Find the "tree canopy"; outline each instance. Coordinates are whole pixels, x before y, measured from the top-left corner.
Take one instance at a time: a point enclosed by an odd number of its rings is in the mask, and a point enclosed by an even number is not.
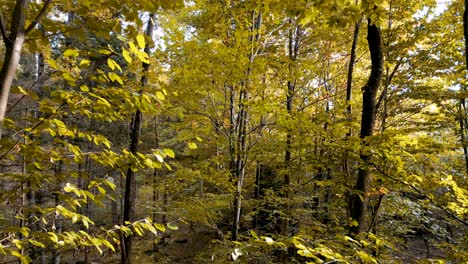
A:
[[[0,263],[430,263],[465,263],[468,259],[468,113],[467,98],[468,38],[468,1],[339,0],[335,1],[225,0],[166,1],[86,0],[4,0],[0,6],[0,124]]]

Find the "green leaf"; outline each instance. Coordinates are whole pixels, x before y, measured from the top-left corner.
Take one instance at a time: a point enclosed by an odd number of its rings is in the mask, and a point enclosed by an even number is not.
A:
[[[178,230],[179,229],[177,225],[173,223],[168,223],[167,226],[169,229],[174,230]]]

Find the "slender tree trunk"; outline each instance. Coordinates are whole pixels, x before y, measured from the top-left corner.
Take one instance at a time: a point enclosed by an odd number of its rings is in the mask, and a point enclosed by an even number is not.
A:
[[[242,198],[243,184],[245,176],[246,137],[247,116],[247,111],[245,103],[248,99],[248,93],[244,87],[240,94],[239,102],[241,102],[239,108],[240,108],[238,121],[239,129],[237,141],[237,151],[235,169],[235,177],[237,181],[237,185],[234,200],[234,216],[232,228],[232,240],[235,241],[238,239],[238,234],[240,226],[241,207],[242,203]]]
[[[254,11],[252,13],[252,22],[250,42],[251,42],[251,50],[249,56],[249,65],[246,71],[246,78],[241,83],[241,89],[239,95],[239,111],[237,120],[237,131],[236,144],[237,146],[235,158],[235,171],[232,175],[236,181],[236,190],[234,196],[234,204],[233,202],[234,213],[232,225],[232,235],[231,239],[234,241],[238,240],[238,234],[240,226],[240,222],[242,202],[243,185],[245,177],[245,167],[247,160],[247,128],[249,115],[249,111],[247,103],[249,100],[249,94],[248,89],[250,80],[251,66],[255,58],[255,42],[258,42],[260,36],[258,31],[262,23],[262,14]],[[231,120],[236,119],[233,115],[232,108],[231,109]]]
[[[59,161],[55,168],[55,175],[57,179],[60,183],[59,184],[59,189],[55,195],[55,206],[58,206],[60,202],[59,197],[59,193],[61,193],[62,189],[62,180],[63,175],[62,171],[63,167],[63,162]],[[54,224],[55,228],[54,233],[59,234],[63,233],[62,232],[63,222],[63,217],[60,215],[55,215],[54,218]],[[55,264],[60,264],[61,262],[61,254],[59,250],[54,249],[52,253],[52,263]]]
[[[289,219],[287,218],[289,208],[290,184],[291,180],[290,175],[292,155],[291,151],[293,140],[292,130],[288,127],[287,129],[286,140],[285,156],[284,157],[286,172],[283,178],[284,191],[283,195],[286,200],[285,203],[285,213],[286,217],[284,217],[281,220],[280,230],[282,235],[287,236],[288,234]],[[292,65],[289,65],[289,75],[294,76],[295,71],[294,69],[296,60],[298,55],[299,47],[302,36],[301,27],[295,24],[294,27],[290,29],[288,41],[288,56],[290,60]],[[295,90],[297,79],[293,77],[287,81],[286,106],[286,110],[288,114],[289,118],[292,118],[293,112],[293,106],[294,102]],[[283,257],[283,262],[287,261]]]
[[[124,202],[123,217],[122,221],[124,226],[129,221],[133,221],[135,213],[136,187],[135,173],[130,166],[127,170],[125,182]],[[131,122],[130,141],[130,152],[135,155],[138,152],[142,120],[142,113],[140,110],[136,110]],[[121,252],[121,264],[131,264],[132,236],[123,236],[123,240]],[[150,14],[147,22],[146,35],[148,40],[152,40],[154,27],[154,14]],[[143,75],[140,82],[141,83],[140,94],[142,91],[143,87],[147,85],[148,81],[148,76],[147,76],[150,64],[143,63]],[[149,44],[146,44],[144,50],[149,56],[151,52]]]
[[[0,126],[4,119],[7,108],[8,99],[11,87],[18,67],[25,38],[25,26],[26,14],[30,1],[28,0],[17,0],[11,22],[10,35],[6,37],[6,32],[3,32],[3,36],[6,50],[3,65],[0,72]],[[0,27],[4,28],[5,26],[4,21],[2,16]]]
[[[353,35],[353,39],[351,49],[350,57],[348,65],[347,79],[346,88],[346,102],[347,106],[346,111],[349,121],[352,121],[352,107],[351,103],[352,97],[352,86],[354,70],[355,62],[356,62],[357,46],[359,38],[359,33],[362,21],[362,17],[358,22],[356,22]],[[347,178],[351,176],[349,165],[349,151],[345,149],[343,160],[343,170]],[[346,134],[346,138],[351,137],[353,132],[351,126]],[[347,217],[351,216],[349,210],[347,210]]]
[[[356,60],[356,52],[359,35],[360,28],[362,20],[361,18],[358,22],[356,22],[354,31],[353,35],[353,39],[351,48],[351,52],[349,61],[347,74],[346,93],[347,113],[351,118],[352,112],[352,108],[351,104],[352,96],[352,87],[354,68]],[[352,131],[351,132],[351,128],[348,133],[348,136],[350,136]]]
[[[466,101],[464,98],[460,100],[460,112],[459,110],[460,116],[459,121],[460,125],[461,137],[461,141],[464,153],[465,163],[466,169],[468,174],[468,146],[467,133],[466,135],[468,123],[466,107]],[[463,26],[464,32],[465,58],[466,68],[468,72],[468,0],[464,0],[464,5]],[[466,91],[466,86],[462,85],[463,91]],[[468,76],[468,73],[465,74]]]
[[[367,83],[363,88],[363,102],[360,138],[364,141],[364,145],[367,145],[366,141],[367,137],[372,136],[375,122],[375,115],[376,93],[380,86],[383,74],[383,46],[381,30],[368,18],[367,36],[368,44],[371,57],[371,72]],[[367,165],[371,158],[371,154],[369,150],[363,150],[360,155],[362,161],[362,165],[358,172],[358,176],[351,199],[350,206],[350,214],[352,219],[357,221],[357,225],[349,227],[352,233],[358,233],[365,230],[365,218],[367,210],[367,197],[370,184],[372,180],[369,169]]]

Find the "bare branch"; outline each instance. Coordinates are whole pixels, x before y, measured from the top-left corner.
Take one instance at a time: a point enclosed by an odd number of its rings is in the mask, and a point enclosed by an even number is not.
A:
[[[48,8],[52,1],[53,0],[47,0],[44,4],[43,6],[39,12],[36,17],[33,21],[27,28],[25,31],[25,34],[27,34],[38,24],[40,20],[45,14]]]

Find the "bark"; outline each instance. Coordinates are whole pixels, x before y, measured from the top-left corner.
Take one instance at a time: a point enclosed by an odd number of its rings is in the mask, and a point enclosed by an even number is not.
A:
[[[126,175],[124,197],[124,204],[122,224],[126,226],[126,222],[134,220],[135,212],[136,190],[136,183],[135,174],[129,165]],[[142,116],[142,112],[137,109],[132,119],[130,133],[130,152],[135,155],[138,151],[141,132]],[[121,264],[127,264],[131,263],[132,237],[130,236],[123,236],[121,247]],[[148,20],[146,31],[147,38],[151,40],[153,36],[154,26],[154,14],[150,14]],[[141,86],[140,91],[141,94],[143,88],[148,84],[148,78],[147,76],[150,64],[143,63],[143,75],[140,81]],[[144,50],[149,56],[151,51],[149,45],[147,44]]]
[[[3,121],[7,108],[8,99],[11,87],[18,67],[25,38],[25,26],[26,14],[30,1],[28,0],[17,0],[15,6],[10,29],[10,35],[7,37],[3,18],[1,24],[6,50],[3,65],[0,72],[0,125]]]
[[[468,123],[467,116],[466,105],[466,101],[464,98],[460,100],[460,121],[459,119],[461,134],[461,140],[464,153],[465,163],[467,174],[468,172],[468,145],[466,131]],[[465,0],[464,3],[463,26],[464,32],[465,58],[466,68],[468,72],[468,0]],[[462,87],[463,91],[466,91],[466,88],[463,84]]]
[[[290,183],[291,182],[290,178],[291,162],[292,158],[291,147],[293,140],[292,130],[288,127],[286,137],[286,144],[284,160],[285,162],[286,172],[283,179],[283,185],[284,191],[283,195],[286,200],[285,202],[286,216],[289,209]],[[297,58],[302,34],[300,26],[296,25],[290,30],[288,42],[288,56],[292,64],[289,67],[289,72],[291,76],[295,73],[293,68]],[[297,79],[294,76],[287,81],[286,106],[286,110],[290,118],[292,118],[293,112],[293,108],[295,91]],[[288,217],[283,217],[280,222],[280,234],[287,236],[288,232],[289,221]],[[287,260],[284,258],[283,262]]]
[[[354,67],[356,59],[356,54],[357,44],[359,36],[360,27],[361,25],[362,19],[360,19],[355,25],[355,27],[353,35],[353,39],[351,49],[350,59],[349,61],[347,74],[346,93],[347,113],[350,117],[352,113],[351,101],[352,97],[352,83],[353,79]],[[351,128],[348,134],[349,137],[351,134]]]
[[[54,224],[55,228],[54,233],[59,234],[63,233],[62,232],[63,222],[63,217],[60,215],[56,214],[54,217]],[[63,162],[59,161],[55,168],[55,174],[57,180],[58,178],[60,182],[64,181],[63,180]],[[61,254],[60,250],[56,249],[52,250],[52,263],[55,264],[60,264],[61,262]],[[59,193],[61,193],[63,189],[62,183],[61,182],[60,184],[56,194],[55,195],[55,206],[57,206],[60,204]]]
[[[371,72],[367,83],[363,88],[363,94],[362,113],[360,137],[366,146],[365,141],[367,137],[372,136],[375,122],[375,114],[376,94],[381,84],[383,73],[383,42],[380,28],[373,24],[369,18],[368,20],[367,35],[368,44],[371,57]],[[357,226],[350,227],[350,231],[353,233],[358,233],[364,230],[365,222],[365,218],[367,211],[367,195],[372,178],[368,167],[362,166],[358,172],[358,176],[351,199],[350,206],[350,212],[351,218],[357,222]],[[367,164],[371,158],[371,154],[368,150],[363,150],[360,155],[363,164]]]
[[[255,58],[254,43],[259,41],[260,36],[258,32],[262,22],[262,17],[261,13],[252,12],[252,19],[253,25],[251,28],[251,35],[250,39],[251,43],[251,50],[249,56],[250,65],[246,72],[246,79],[242,81],[240,85],[241,89],[239,93],[239,107],[238,118],[235,119],[233,106],[234,92],[231,95],[231,130],[234,129],[234,135],[236,131],[237,133],[235,136],[236,143],[230,146],[236,145],[235,154],[235,163],[234,165],[231,158],[231,165],[235,166],[230,168],[233,178],[236,182],[236,190],[234,196],[233,210],[232,233],[231,239],[234,241],[238,240],[238,236],[240,225],[243,185],[245,177],[245,167],[247,160],[247,129],[249,114],[248,106],[246,104],[249,100],[249,94],[248,89],[250,80],[249,79],[251,72],[251,65]],[[237,127],[237,131],[233,126],[232,127],[234,120]]]
[[[15,75],[18,68],[25,39],[26,34],[32,30],[38,24],[40,20],[45,14],[52,0],[47,0],[33,21],[27,28],[25,27],[26,15],[28,11],[30,0],[16,0],[10,28],[10,34],[8,34],[3,15],[0,10],[0,27],[6,51],[4,58],[4,62],[0,71],[0,136],[1,134],[1,126],[7,110],[8,99]]]
[[[351,104],[352,96],[352,84],[353,80],[354,68],[356,60],[356,53],[359,36],[359,33],[362,21],[362,17],[358,22],[356,22],[354,31],[353,35],[353,39],[351,49],[350,57],[348,65],[347,79],[346,88],[346,102],[347,106],[346,111],[349,119],[352,120],[352,108]],[[343,171],[348,178],[351,175],[349,165],[349,152],[346,150],[344,154],[343,161]],[[351,126],[346,134],[346,138],[352,137],[352,131]],[[349,216],[349,209],[346,214]]]

